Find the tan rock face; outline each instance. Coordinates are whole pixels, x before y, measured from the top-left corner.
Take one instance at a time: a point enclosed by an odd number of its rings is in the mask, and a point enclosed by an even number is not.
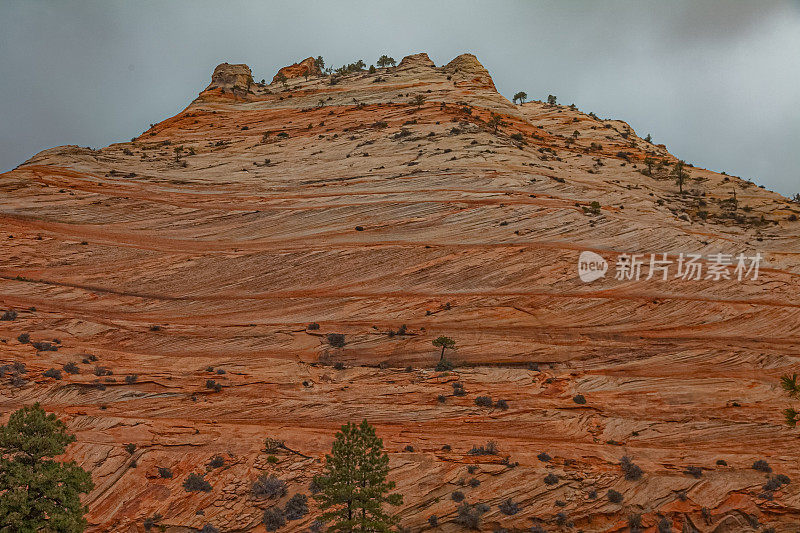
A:
[[[463,54],[450,61],[443,69],[445,72],[463,79],[469,84],[471,84],[478,88],[482,88],[492,90],[496,90],[493,81],[489,73],[473,54]]]
[[[321,72],[312,56],[302,61],[282,68],[276,74],[273,78],[272,83],[275,83],[280,80],[281,75],[288,79],[311,76],[319,76]]]
[[[233,89],[240,89],[248,91],[253,82],[250,68],[244,64],[232,64],[224,63],[217,66],[212,75],[212,81],[206,91],[214,88]]]
[[[692,166],[683,196],[665,165],[646,170],[645,158],[675,162],[665,148],[645,142],[625,123],[535,101],[516,107],[495,91],[475,58],[463,55],[440,70],[419,54],[403,60],[404,67],[345,75],[333,86],[327,77],[290,78],[285,88],[251,86],[250,94],[228,90],[250,78],[246,66],[222,65],[214,73],[215,88],[130,142],[93,150],[70,145],[46,150],[0,178],[0,310],[14,309],[17,317],[0,322],[0,366],[24,361],[26,374],[0,377],[2,415],[37,400],[64,419],[78,438],[67,455],[91,471],[97,487],[87,499],[91,532],[142,531],[142,520],[159,512],[168,532],[196,531],[208,522],[223,531],[259,531],[263,510],[307,489],[341,423],[369,418],[384,441],[404,504],[396,510],[404,527],[420,532],[436,514],[442,532],[462,531],[451,494],[461,490],[469,503],[489,503],[480,529],[526,531],[535,523],[550,531],[627,531],[628,516],[640,513],[647,529],[667,517],[678,532],[687,524],[703,532],[792,531],[798,521],[797,433],[783,424],[781,411],[790,403],[776,384],[781,373],[797,371],[800,223],[788,219],[798,206],[743,180]],[[765,256],[758,280],[616,280],[613,271],[621,253],[756,253]],[[607,277],[587,284],[578,280],[577,261],[582,251],[597,252],[611,264]],[[254,499],[249,486],[263,472],[288,481],[290,492],[278,501]],[[455,339],[454,372],[436,372],[438,335]],[[792,482],[766,491],[767,474],[751,468],[761,458]],[[181,486],[190,472],[203,473],[213,490],[187,494]],[[619,463],[626,455],[644,471],[640,479],[626,479]],[[296,453],[264,451],[266,437],[281,439]],[[312,503],[310,516],[288,524],[283,531],[304,531],[318,513]],[[69,362],[79,369],[57,380],[42,375]],[[497,455],[470,455],[471,448],[496,441]],[[498,505],[511,498],[520,511],[507,516]],[[344,347],[328,340],[331,333],[344,334]],[[208,465],[217,453],[225,458],[222,468]],[[609,501],[610,488],[622,494],[622,503]]]
[[[418,53],[407,56],[402,59],[397,68],[399,70],[403,70],[415,68],[432,68],[436,66],[426,53]]]

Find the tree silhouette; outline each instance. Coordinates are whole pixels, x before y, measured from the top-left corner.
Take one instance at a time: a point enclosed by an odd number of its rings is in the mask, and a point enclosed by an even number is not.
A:
[[[320,54],[314,61],[315,66],[322,72],[325,68],[325,63],[323,58]]]
[[[389,492],[395,488],[395,483],[386,479],[389,471],[389,459],[383,448],[382,440],[376,436],[375,429],[364,419],[360,425],[349,423],[342,426],[332,446],[332,453],[326,456],[326,463],[322,473],[314,477],[314,483],[321,490],[314,496],[323,512],[320,520],[329,523],[328,532],[388,532],[397,519],[383,511],[383,503],[398,505],[402,503],[402,495]]]
[[[395,66],[396,62],[393,58],[386,55],[381,55],[376,62],[376,63],[378,67],[382,67]]]
[[[412,103],[417,106],[418,110],[420,108],[422,104],[426,101],[426,96],[422,94],[417,94],[412,98]]]
[[[557,102],[557,97],[554,95],[550,94],[549,96],[548,94],[547,100],[548,104],[552,106],[555,106]]]
[[[74,436],[66,432],[66,425],[53,414],[48,414],[37,404],[13,412],[6,426],[0,426],[0,528],[3,532],[34,533],[42,530],[63,533],[83,532],[87,522],[83,516],[86,511],[80,500],[80,494],[89,492],[94,486],[89,473],[73,462],[65,463],[48,459],[63,454],[67,446],[76,440]]]
[[[527,98],[528,97],[526,92],[522,91],[516,93],[513,97],[512,101],[516,103],[518,102],[520,103],[524,103]]]

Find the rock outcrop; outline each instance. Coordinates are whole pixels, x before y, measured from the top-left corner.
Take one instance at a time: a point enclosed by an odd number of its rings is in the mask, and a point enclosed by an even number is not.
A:
[[[261,532],[263,511],[307,490],[342,422],[369,418],[384,442],[403,505],[391,508],[410,531],[463,532],[451,494],[461,490],[470,504],[486,503],[480,530],[626,532],[629,516],[641,515],[642,528],[652,532],[665,517],[676,531],[727,532],[794,531],[800,520],[800,466],[796,460],[798,433],[785,425],[781,411],[793,402],[778,387],[780,374],[797,372],[800,349],[800,207],[745,180],[692,166],[682,195],[670,173],[675,156],[645,141],[624,123],[536,101],[514,106],[496,90],[475,56],[464,55],[437,69],[424,53],[404,58],[399,68],[341,76],[334,86],[327,77],[291,78],[284,89],[251,84],[246,100],[229,94],[251,81],[247,66],[223,64],[214,71],[212,91],[133,140],[96,150],[71,146],[46,150],[0,178],[0,312],[15,310],[0,322],[0,366],[26,363],[0,372],[0,423],[13,410],[36,401],[63,419],[78,438],[66,455],[91,471],[96,487],[86,500],[90,533],[143,531],[143,520],[158,513],[167,533],[195,532],[208,523],[222,531]],[[651,254],[710,254],[758,253],[764,258],[758,279],[680,279],[645,278]],[[249,487],[261,473],[287,481],[289,493],[273,500],[253,499]],[[585,284],[577,274],[582,252],[593,252],[609,263],[606,277]],[[453,372],[435,371],[441,350],[431,344],[441,334],[456,340]],[[629,254],[645,254],[641,279],[615,276],[615,266]],[[181,485],[192,471],[205,475],[210,492],[187,493]],[[281,531],[306,531],[319,513],[312,499],[308,516],[290,522]],[[264,449],[265,438],[282,439],[293,452]],[[46,371],[72,363],[58,380]],[[757,460],[768,461],[772,474],[752,468]],[[495,455],[478,449],[489,441],[497,442]],[[627,455],[641,472],[621,461]],[[210,466],[217,454],[225,465]]]
[[[467,53],[458,56],[443,67],[443,70],[449,74],[462,79],[468,84],[478,88],[482,88],[496,90],[490,74],[486,68],[480,63],[475,55]]]
[[[248,91],[253,83],[253,80],[250,68],[245,64],[234,64],[222,63],[215,68],[212,77],[211,84],[205,89],[208,90],[218,88]]]
[[[429,57],[426,53],[419,53],[410,55],[403,58],[397,67],[397,70],[406,70],[418,68],[434,68],[435,66],[434,62]]]
[[[300,62],[281,68],[272,79],[272,83],[279,82],[282,76],[288,79],[312,76],[319,76],[321,72],[313,57],[309,57]]]

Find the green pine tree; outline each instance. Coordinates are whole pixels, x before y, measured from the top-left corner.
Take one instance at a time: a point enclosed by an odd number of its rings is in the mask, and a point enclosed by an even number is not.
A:
[[[83,532],[86,525],[84,515],[86,508],[81,504],[80,494],[89,492],[94,486],[89,473],[73,462],[65,463],[48,459],[63,454],[67,445],[75,441],[74,435],[66,433],[66,425],[53,414],[48,414],[37,404],[13,412],[6,426],[0,426],[0,533],[35,533],[41,531],[64,533]]]
[[[382,440],[376,436],[375,429],[364,419],[360,425],[350,423],[343,425],[337,435],[330,455],[326,455],[326,464],[322,474],[315,476],[314,481],[321,491],[314,496],[323,512],[321,520],[329,524],[328,532],[389,532],[391,527],[397,520],[383,510],[383,503],[398,505],[402,503],[402,495],[389,492],[395,488],[395,483],[386,479],[389,471],[388,457],[383,450]]]

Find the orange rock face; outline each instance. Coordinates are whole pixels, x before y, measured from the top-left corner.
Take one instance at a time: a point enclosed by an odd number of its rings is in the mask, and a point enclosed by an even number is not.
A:
[[[799,520],[797,433],[784,425],[781,412],[790,402],[777,387],[780,374],[797,371],[800,279],[800,223],[789,219],[798,205],[742,179],[691,166],[682,195],[670,171],[675,156],[639,138],[627,124],[536,101],[516,106],[495,91],[490,75],[472,55],[462,55],[440,69],[418,54],[389,69],[345,75],[333,86],[327,77],[288,77],[287,87],[243,87],[250,69],[218,66],[212,85],[184,110],[129,142],[94,150],[69,145],[44,151],[0,178],[0,310],[16,310],[16,317],[0,322],[0,365],[24,362],[26,373],[0,377],[2,413],[36,401],[60,416],[77,436],[67,455],[92,472],[96,487],[86,500],[91,532],[143,531],[143,520],[158,513],[167,532],[196,531],[209,523],[223,531],[262,531],[262,511],[308,489],[341,423],[368,418],[383,439],[404,504],[396,509],[402,525],[412,531],[463,531],[451,493],[461,490],[469,503],[487,503],[479,529],[628,532],[628,516],[638,515],[651,532],[661,520],[705,532],[792,531]],[[764,256],[758,279],[674,279],[615,279],[615,266],[624,254],[702,254],[720,253]],[[277,501],[254,498],[249,486],[263,472],[287,481],[290,493]],[[578,258],[583,251],[597,252],[610,264],[606,277],[586,284],[578,278]],[[453,372],[435,372],[439,351],[431,342],[442,334],[456,340]],[[181,485],[191,472],[203,473],[212,491],[187,493]],[[305,531],[319,513],[312,502],[309,516],[288,523],[281,531]],[[293,452],[267,453],[266,437],[282,439]],[[620,461],[626,455],[643,471],[627,480]],[[57,379],[43,374],[69,363],[78,369]],[[496,455],[469,454],[491,440],[497,443]],[[751,468],[756,460],[768,461],[772,474]],[[778,473],[792,482],[764,487]],[[209,465],[215,454],[224,457],[223,467]],[[344,334],[343,347],[327,335]]]
[[[313,57],[309,57],[302,61],[282,68],[281,68],[273,78],[272,83],[275,83],[280,80],[280,76],[283,75],[287,79],[311,76],[319,76],[321,73]]]

